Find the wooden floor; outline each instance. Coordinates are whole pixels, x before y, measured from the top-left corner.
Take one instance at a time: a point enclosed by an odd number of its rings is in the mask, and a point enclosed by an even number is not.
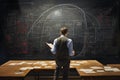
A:
[[[7,62],[0,66],[0,80],[52,80],[53,78],[53,76],[55,68],[55,61],[53,60],[11,60]],[[104,65],[99,62],[96,60],[71,60],[70,64],[69,79],[70,80],[120,80],[120,64],[115,64],[117,65],[112,64]],[[59,79],[62,80],[62,72]]]

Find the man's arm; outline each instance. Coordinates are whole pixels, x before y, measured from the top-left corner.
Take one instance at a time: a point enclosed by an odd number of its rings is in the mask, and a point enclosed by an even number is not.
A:
[[[52,49],[50,49],[53,54],[56,54],[56,45],[57,39],[55,39],[53,43],[54,44],[48,43],[46,41],[46,44]]]
[[[51,48],[51,52],[54,54],[56,54],[56,47],[57,39],[55,39],[53,43],[53,47]]]
[[[69,54],[70,56],[74,56],[75,55],[75,51],[73,49],[73,43],[71,39],[69,39],[68,44]]]

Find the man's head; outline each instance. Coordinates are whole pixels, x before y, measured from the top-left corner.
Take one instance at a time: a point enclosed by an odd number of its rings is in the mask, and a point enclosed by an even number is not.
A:
[[[65,27],[63,27],[60,29],[60,33],[63,35],[66,35],[68,31],[69,30]]]

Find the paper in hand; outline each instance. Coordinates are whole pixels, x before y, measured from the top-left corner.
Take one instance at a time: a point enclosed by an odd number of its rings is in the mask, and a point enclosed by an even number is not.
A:
[[[53,44],[52,43],[48,43],[46,42],[47,45],[51,48],[53,48]]]

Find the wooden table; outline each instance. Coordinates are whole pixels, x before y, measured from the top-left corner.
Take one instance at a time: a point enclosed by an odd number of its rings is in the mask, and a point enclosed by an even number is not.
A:
[[[11,60],[7,62],[0,66],[4,67],[8,66],[6,67],[10,66],[14,67],[15,66],[21,66],[28,67],[32,66],[32,64],[36,61],[32,60]]]
[[[38,72],[45,69],[45,70],[48,69],[55,69],[55,61],[53,60],[11,60],[7,62],[0,66],[0,76],[1,78],[5,77],[3,78],[7,77],[6,78],[10,77],[11,78],[19,78],[17,77],[21,78],[20,77],[22,78],[26,76],[30,71],[33,71]],[[102,65],[102,64],[95,60],[71,60],[70,68],[74,68],[79,69],[81,64],[81,67],[88,66],[89,64],[96,65],[96,64],[98,65]],[[22,74],[15,74],[15,73],[19,72],[17,73],[24,73]],[[30,69],[25,69],[25,68],[29,68]],[[9,73],[7,72],[5,71],[9,71]],[[5,74],[2,74],[3,73]]]
[[[120,68],[120,64],[107,64],[107,66],[118,67]]]
[[[102,64],[96,60],[72,60],[70,66],[72,68],[80,69],[81,68],[87,68],[91,66],[103,66],[103,64]]]
[[[108,66],[100,65],[96,64],[96,65],[91,64],[87,64],[87,66],[85,65],[79,66],[79,68],[77,68],[77,70],[80,75],[82,80],[120,80],[120,71],[117,71],[115,70],[118,69],[120,70],[120,66],[118,67],[114,65],[106,65]]]
[[[18,77],[22,79],[27,75],[30,71],[39,72],[42,70],[56,69],[55,68],[55,61],[53,60],[11,60],[7,62],[0,66],[0,77],[3,78],[3,77],[18,78]],[[78,80],[81,78],[81,80],[120,80],[120,72],[105,71],[106,66],[103,65],[99,62],[95,60],[71,60],[70,64],[70,68],[76,68],[77,71],[79,75],[78,78],[79,78]],[[89,70],[91,70],[92,68],[93,73],[90,73]],[[15,74],[16,72],[20,73],[24,73],[22,74]],[[84,70],[88,70],[87,74],[85,71],[84,73]],[[98,71],[103,71],[105,72],[96,72]],[[8,71],[9,73],[6,72]],[[119,68],[120,70],[120,67]]]
[[[24,79],[26,76],[30,71],[31,70],[20,70],[20,67],[16,66],[18,67],[9,67],[11,66],[7,67],[8,66],[4,67],[1,66],[0,69],[0,80],[5,80],[3,79],[8,80],[24,80]]]

